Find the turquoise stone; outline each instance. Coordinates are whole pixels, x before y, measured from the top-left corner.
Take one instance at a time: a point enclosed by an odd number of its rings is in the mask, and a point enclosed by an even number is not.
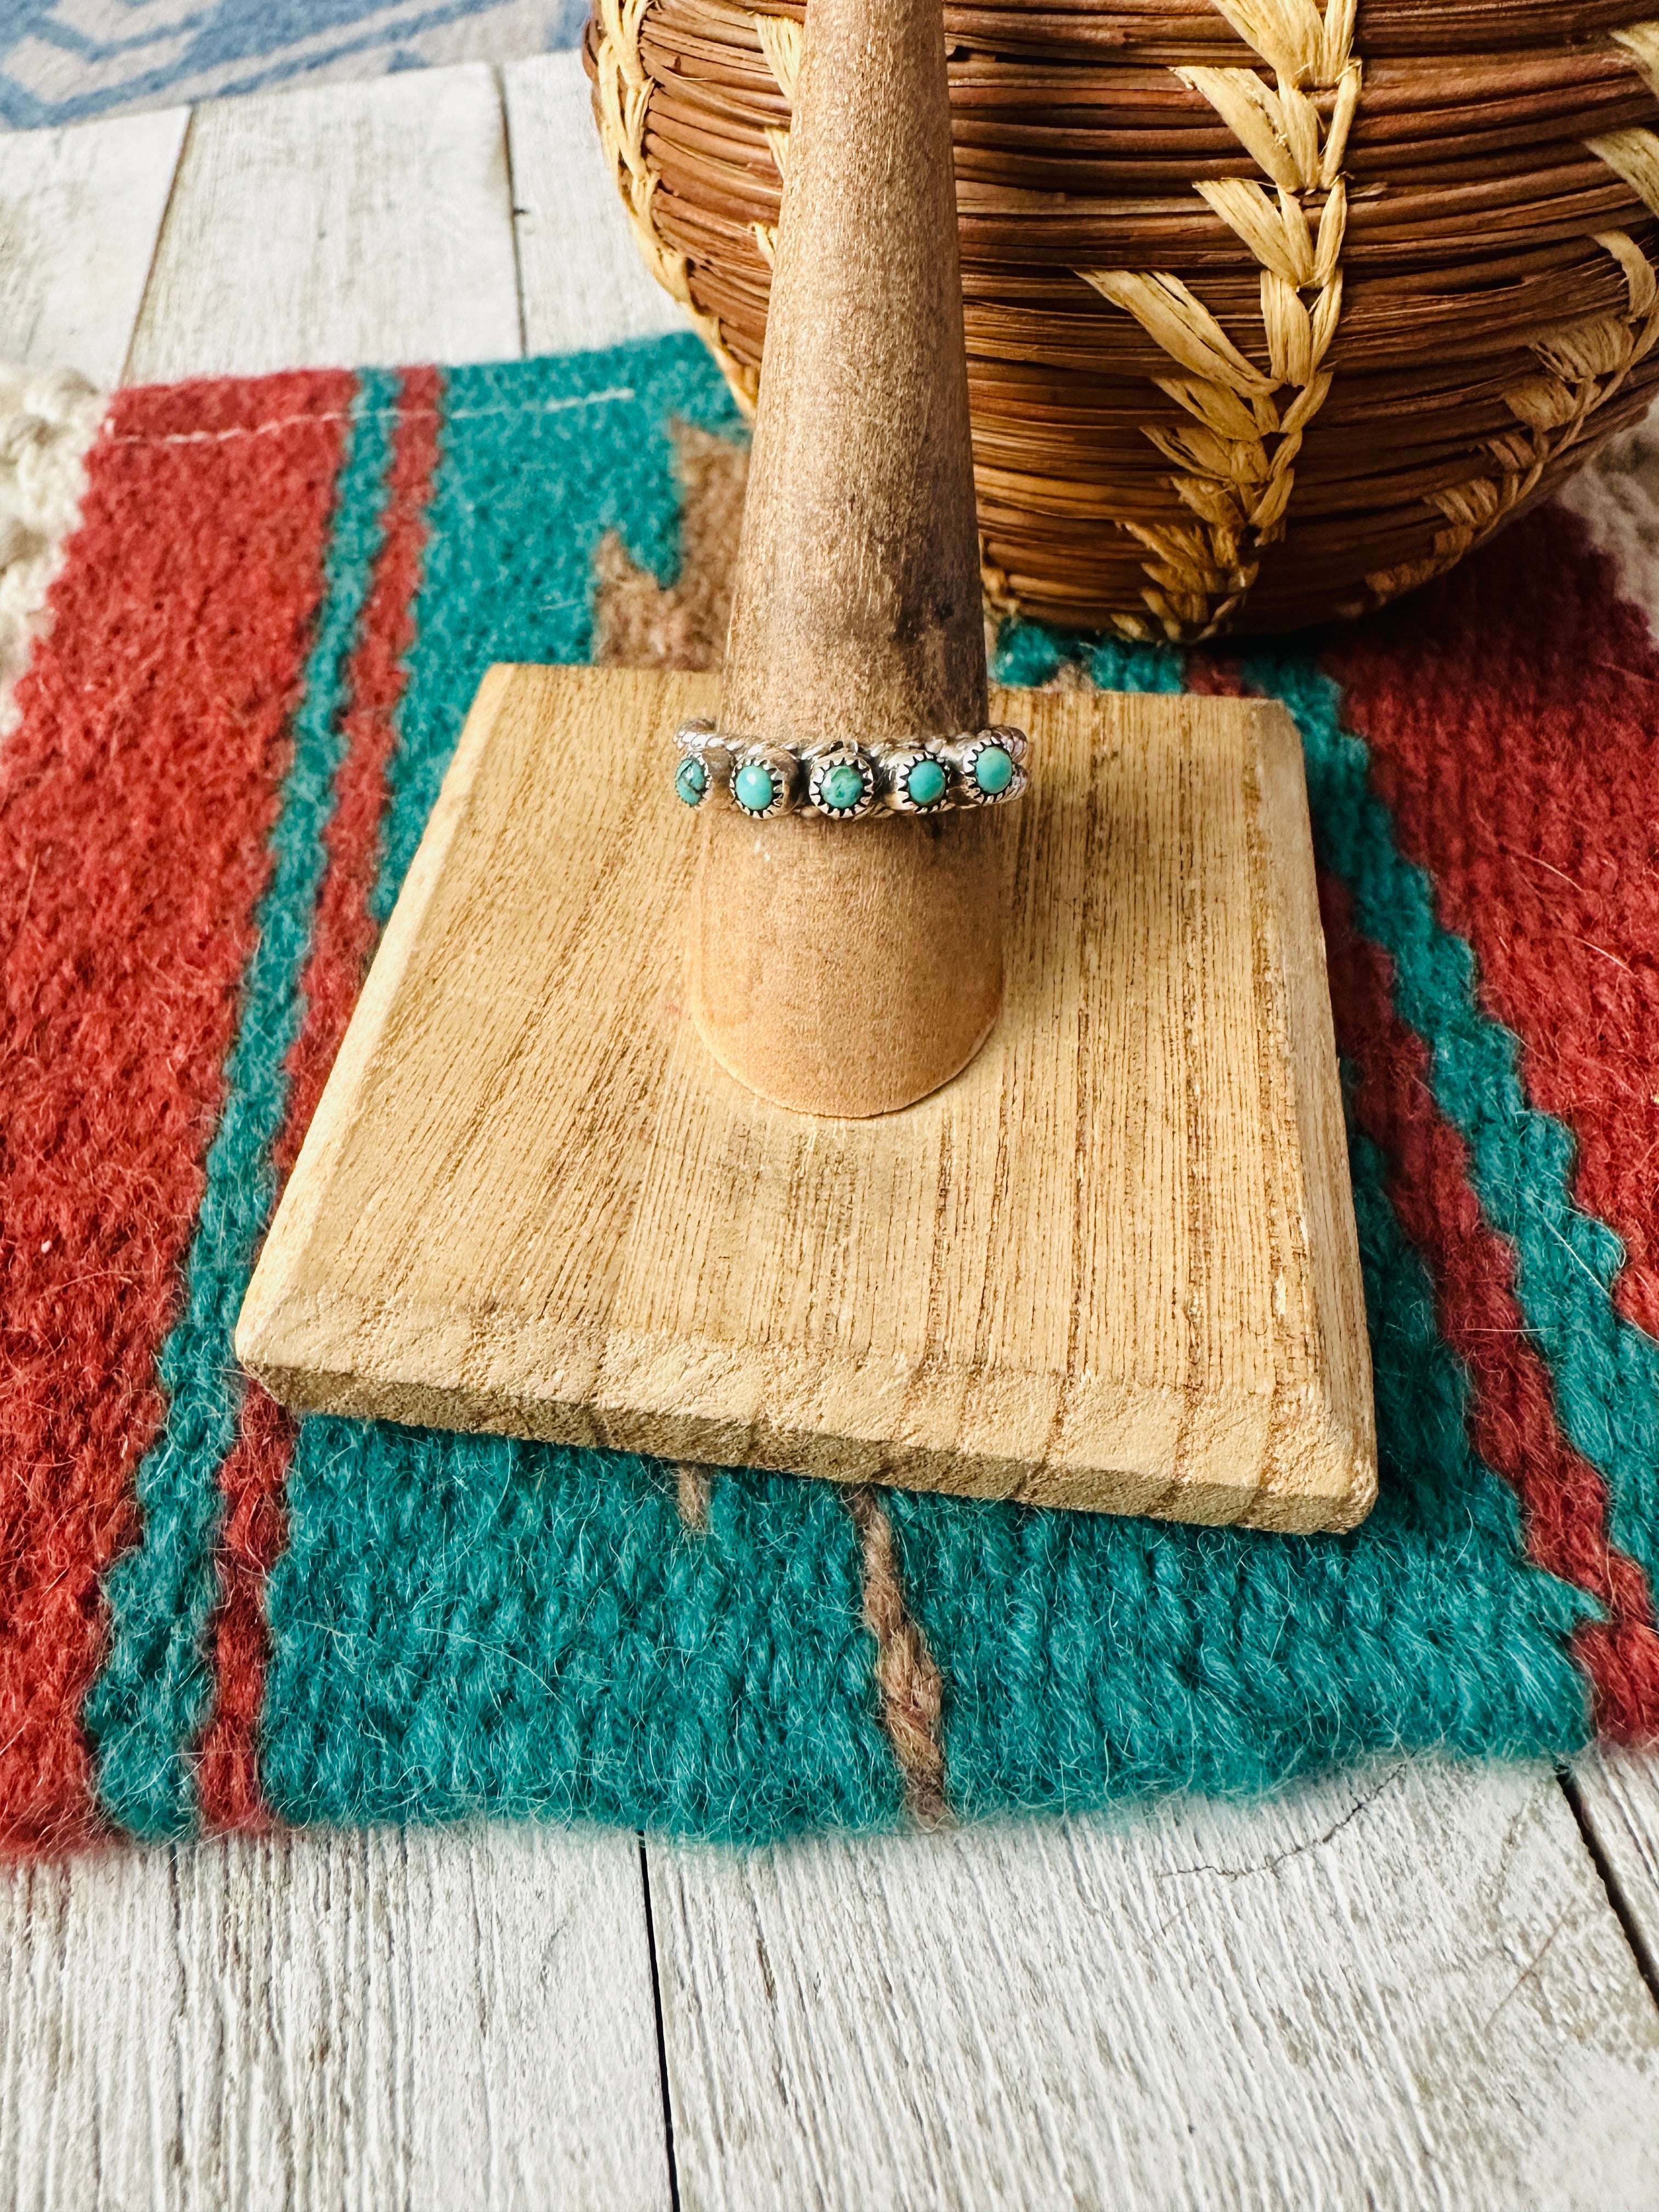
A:
[[[695,806],[700,803],[707,789],[708,772],[705,764],[699,759],[690,757],[682,761],[677,771],[675,787],[678,796],[687,805]]]
[[[906,781],[906,792],[911,801],[918,806],[924,807],[933,805],[944,794],[946,784],[945,774],[941,765],[933,759],[922,759],[911,767]]]
[[[751,763],[738,770],[734,785],[735,793],[741,804],[753,812],[762,812],[772,804],[775,794],[774,781],[770,773],[764,766]]]
[[[857,768],[849,763],[841,763],[830,768],[823,777],[820,788],[823,803],[832,809],[843,810],[855,806],[863,796],[864,781]]]
[[[988,744],[976,757],[974,767],[975,780],[981,791],[994,798],[1007,790],[1013,779],[1014,763],[1011,755],[1000,746]]]

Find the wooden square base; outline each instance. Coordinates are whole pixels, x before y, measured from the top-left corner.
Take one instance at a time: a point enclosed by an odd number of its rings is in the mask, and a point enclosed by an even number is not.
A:
[[[716,702],[712,678],[499,667],[486,678],[252,1283],[236,1336],[241,1359],[288,1406],[1056,1504],[1302,1531],[1352,1526],[1375,1494],[1375,1454],[1368,1348],[1299,749],[1281,708],[1236,701],[1004,692],[991,714],[1030,729],[1036,769],[1033,794],[1005,816],[1011,915],[1006,1012],[979,1059],[935,1097],[873,1121],[814,1121],[761,1102],[722,1072],[683,1015],[681,938],[696,825],[668,794],[669,732]]]

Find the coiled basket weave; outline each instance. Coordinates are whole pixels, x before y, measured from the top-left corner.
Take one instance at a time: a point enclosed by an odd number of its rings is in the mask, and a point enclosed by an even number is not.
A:
[[[988,592],[994,603],[1058,622],[1182,641],[1360,614],[1442,573],[1643,412],[1659,375],[1659,21],[1630,21],[1628,0],[1139,0],[946,2],[977,487]],[[691,310],[739,398],[753,403],[807,6],[775,0],[760,15],[732,0],[596,0],[585,44],[600,132],[643,250],[658,278]]]

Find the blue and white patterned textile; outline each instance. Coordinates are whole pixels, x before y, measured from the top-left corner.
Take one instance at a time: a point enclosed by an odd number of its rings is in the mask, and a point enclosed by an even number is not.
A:
[[[32,129],[125,109],[153,107],[265,88],[288,82],[374,76],[388,71],[471,59],[505,61],[574,44],[586,13],[586,0],[0,0],[0,126]]]

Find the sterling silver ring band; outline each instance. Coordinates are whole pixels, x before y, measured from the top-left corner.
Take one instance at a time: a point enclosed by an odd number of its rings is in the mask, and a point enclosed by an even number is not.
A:
[[[921,816],[1008,803],[1022,796],[1029,785],[1029,742],[1023,731],[1000,725],[951,737],[860,744],[847,738],[799,747],[751,741],[720,731],[712,721],[696,718],[676,731],[675,793],[688,807],[725,804],[757,820],[796,812],[834,822],[853,822],[883,811]]]

